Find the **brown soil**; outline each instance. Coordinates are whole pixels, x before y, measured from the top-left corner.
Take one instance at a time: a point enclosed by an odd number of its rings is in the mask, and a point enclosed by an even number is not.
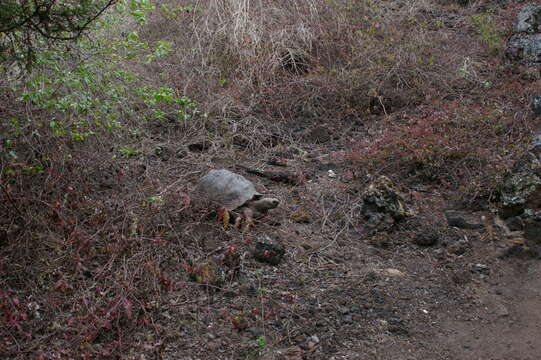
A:
[[[39,301],[42,316],[30,319],[35,326],[31,345],[19,351],[11,338],[4,338],[10,349],[5,358],[23,358],[35,348],[51,357],[61,349],[72,349],[69,354],[99,353],[115,333],[104,331],[90,340],[73,340],[72,318],[86,295],[95,297],[106,308],[107,291],[93,294],[87,292],[113,280],[126,287],[109,291],[127,292],[139,315],[125,309],[127,318],[114,325],[135,345],[125,346],[126,359],[464,359],[533,360],[541,353],[541,262],[526,251],[509,251],[510,241],[493,222],[494,215],[488,210],[462,209],[470,223],[485,223],[484,228],[468,230],[448,226],[444,210],[458,208],[451,199],[461,199],[460,192],[446,192],[442,185],[418,184],[398,184],[404,199],[417,215],[399,223],[389,231],[372,236],[362,233],[361,197],[370,180],[356,178],[350,163],[335,154],[348,143],[346,136],[325,144],[298,144],[309,153],[295,152],[296,146],[278,146],[259,155],[226,151],[217,143],[203,151],[185,152],[183,158],[162,159],[149,151],[149,155],[124,160],[124,170],[128,175],[138,171],[139,184],[159,179],[150,193],[128,187],[128,176],[89,196],[111,204],[136,203],[151,194],[164,193],[166,201],[151,208],[135,207],[110,220],[92,211],[88,220],[97,224],[124,224],[127,241],[98,235],[87,247],[73,247],[86,265],[80,270],[76,258],[51,260],[51,250],[64,246],[63,240],[43,237],[28,253],[29,245],[14,243],[2,248],[5,259],[13,255],[17,261],[4,263],[7,284],[14,288],[27,282],[35,284],[26,301],[64,298],[66,311],[51,303]],[[228,167],[252,180],[260,192],[281,198],[282,204],[248,232],[222,228],[215,220],[216,213],[199,207],[195,198],[185,207],[197,180],[211,168]],[[287,253],[277,267],[254,260],[253,254],[255,241],[266,236],[281,240]],[[271,179],[250,174],[246,167],[291,173]],[[438,238],[434,246],[415,245],[416,236],[429,232]],[[137,317],[139,326],[122,328],[123,322]],[[141,235],[144,228],[157,229],[155,235]],[[91,179],[98,183],[104,181],[102,172]],[[288,166],[266,165],[268,159]],[[112,257],[108,254],[116,251],[125,255]]]
[[[444,346],[449,347],[454,358],[483,359],[514,359],[518,360],[537,359],[541,351],[540,333],[541,329],[541,305],[540,278],[541,264],[537,263],[521,262],[510,264],[504,264],[497,277],[475,287],[479,309],[476,318],[461,319],[451,316],[442,323],[442,333],[438,339]]]
[[[536,359],[541,351],[541,303],[540,282],[541,263],[524,252],[513,256],[503,256],[510,242],[492,223],[493,216],[489,211],[467,212],[470,222],[482,223],[484,215],[488,227],[476,231],[448,227],[443,211],[452,207],[447,197],[428,185],[421,192],[402,188],[404,197],[418,215],[401,223],[392,231],[371,237],[361,233],[360,197],[364,187],[348,175],[348,169],[339,162],[328,162],[329,157],[320,156],[307,161],[294,157],[286,168],[262,166],[267,169],[310,175],[303,185],[290,185],[251,175],[232,164],[231,168],[253,180],[260,189],[283,199],[283,203],[249,233],[222,229],[208,218],[203,226],[186,225],[179,233],[197,233],[198,242],[184,245],[194,255],[193,264],[205,264],[208,259],[219,264],[223,262],[226,247],[233,247],[240,256],[240,269],[236,273],[224,265],[225,281],[209,286],[193,282],[178,291],[169,292],[161,310],[167,338],[162,354],[164,359],[459,359]],[[254,241],[265,236],[281,239],[286,249],[284,260],[276,267],[253,260]],[[429,231],[438,235],[438,244],[428,247],[417,246],[414,241],[417,235]],[[328,144],[311,148],[314,154],[329,154]],[[298,224],[298,213],[310,215],[310,222],[304,215]],[[266,345],[256,345],[263,335]],[[337,177],[328,177],[330,168]]]

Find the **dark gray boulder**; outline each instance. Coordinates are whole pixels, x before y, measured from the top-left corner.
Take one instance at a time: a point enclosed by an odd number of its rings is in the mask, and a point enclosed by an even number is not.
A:
[[[505,218],[521,215],[525,209],[538,207],[541,196],[541,179],[533,172],[521,171],[516,173],[509,172],[505,177],[501,186],[500,193],[502,205],[502,216]]]
[[[395,220],[399,221],[413,215],[413,213],[405,204],[404,200],[395,188],[390,179],[384,176],[381,176],[368,186],[368,187],[364,192],[362,197],[363,203],[362,212],[367,218],[376,213],[381,213],[390,215]]]
[[[541,6],[537,5],[528,5],[523,8],[516,18],[514,29],[514,35],[511,36],[508,41],[506,52],[507,57],[513,60],[529,62],[541,62]]]
[[[541,32],[541,6],[531,4],[525,7],[522,10],[517,16],[514,31],[518,33],[528,33],[532,34]]]
[[[506,51],[506,55],[511,59],[516,60],[521,60],[531,62],[541,62],[541,34],[516,34],[510,37]]]
[[[499,193],[501,204],[501,216],[506,219],[516,216],[520,216],[524,219],[532,217],[532,215],[541,211],[541,147],[539,134],[534,136],[530,150],[520,157],[506,173],[500,185]]]
[[[384,176],[381,176],[372,182],[363,193],[362,198],[362,209],[361,213],[366,221],[362,231],[363,233],[374,234],[381,231],[389,231],[394,225],[394,224],[414,215],[413,211],[407,207],[402,197],[396,189],[390,179]]]

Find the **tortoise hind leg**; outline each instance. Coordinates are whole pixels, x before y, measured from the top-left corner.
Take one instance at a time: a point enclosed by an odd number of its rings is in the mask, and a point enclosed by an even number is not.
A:
[[[225,231],[229,225],[230,219],[230,215],[228,210],[224,207],[221,207],[219,210],[217,220],[218,223],[223,223],[223,227]]]

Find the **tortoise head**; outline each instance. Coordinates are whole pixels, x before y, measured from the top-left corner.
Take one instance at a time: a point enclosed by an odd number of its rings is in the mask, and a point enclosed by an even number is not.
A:
[[[250,205],[256,210],[261,212],[265,212],[271,209],[275,208],[280,204],[280,200],[276,198],[272,198],[268,197],[270,198],[261,198],[257,200],[252,201]]]

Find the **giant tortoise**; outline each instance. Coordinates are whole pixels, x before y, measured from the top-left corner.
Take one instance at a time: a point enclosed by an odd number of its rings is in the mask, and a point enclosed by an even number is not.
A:
[[[232,172],[226,169],[219,169],[208,172],[199,182],[196,189],[199,196],[220,207],[218,220],[223,222],[224,228],[228,227],[230,220],[230,211],[235,215],[235,227],[238,228],[243,218],[245,222],[244,231],[248,231],[253,224],[253,219],[263,218],[269,210],[277,207],[280,203],[279,199],[270,197],[263,197],[263,195],[256,191],[254,184],[243,176]]]

